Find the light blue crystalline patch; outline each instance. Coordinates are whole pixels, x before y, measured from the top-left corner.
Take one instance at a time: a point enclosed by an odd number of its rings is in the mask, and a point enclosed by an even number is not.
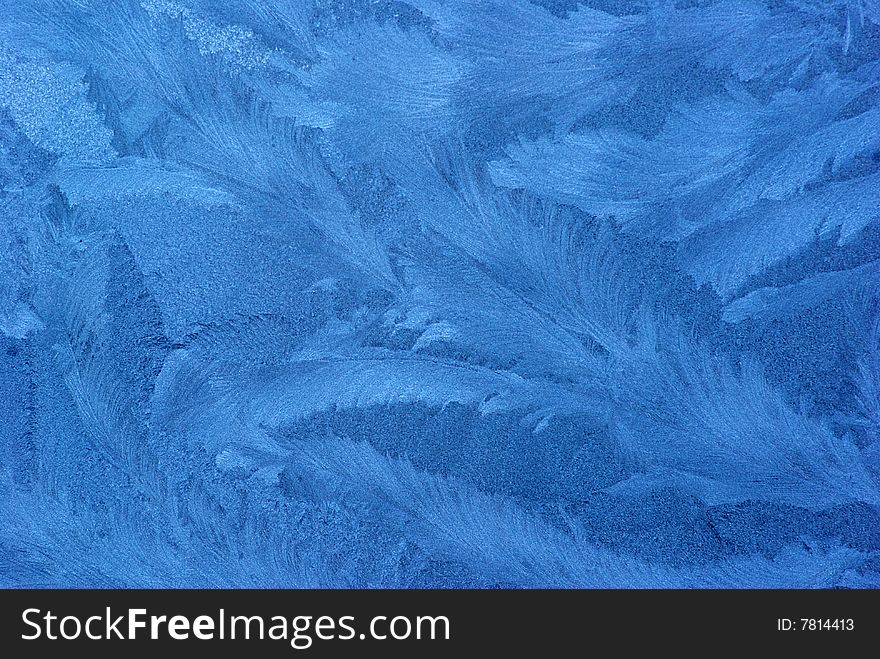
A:
[[[102,119],[87,97],[88,87],[82,82],[83,70],[65,63],[48,62],[22,57],[4,49],[0,51],[0,104],[33,143],[69,161],[105,161],[116,155],[110,143],[112,134],[102,123]]]

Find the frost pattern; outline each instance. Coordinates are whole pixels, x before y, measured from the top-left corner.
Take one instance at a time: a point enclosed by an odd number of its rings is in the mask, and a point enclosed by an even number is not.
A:
[[[50,587],[880,587],[880,18],[876,3],[847,0],[657,2],[522,0],[119,0],[24,0],[3,8],[0,40],[0,585]]]

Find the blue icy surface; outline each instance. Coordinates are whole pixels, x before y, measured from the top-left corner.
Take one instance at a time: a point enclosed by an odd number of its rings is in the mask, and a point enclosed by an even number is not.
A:
[[[0,587],[880,587],[880,4],[875,0],[3,0],[0,4]]]

